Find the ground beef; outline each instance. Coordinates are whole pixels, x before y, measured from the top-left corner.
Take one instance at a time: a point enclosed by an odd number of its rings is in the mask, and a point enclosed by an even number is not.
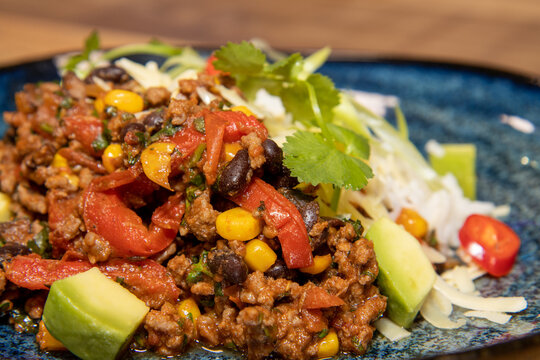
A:
[[[147,102],[150,106],[155,107],[165,105],[167,105],[171,95],[169,91],[164,87],[151,87],[146,90],[144,97]]]
[[[87,232],[84,237],[82,243],[82,250],[86,255],[89,261],[93,264],[106,261],[110,257],[112,250],[108,242],[101,236],[93,232]]]
[[[47,214],[47,203],[45,197],[39,193],[22,184],[17,186],[16,195],[16,199],[29,210],[41,214]]]
[[[241,143],[243,147],[248,150],[248,152],[252,169],[258,169],[263,165],[266,160],[264,153],[264,149],[262,146],[262,139],[255,133],[257,132],[253,132],[246,135],[241,138]]]
[[[189,100],[183,99],[178,99],[172,98],[166,112],[165,117],[171,119],[171,123],[174,125],[180,125],[184,123],[189,117],[199,113],[200,108],[197,104],[197,99],[195,98]]]
[[[199,195],[193,202],[184,218],[189,229],[198,240],[203,241],[212,241],[217,235],[215,223],[219,212],[215,210],[210,202],[210,192],[206,190]]]
[[[0,295],[4,292],[7,280],[4,272],[2,268],[0,268]]]
[[[169,303],[165,303],[159,311],[155,310],[151,310],[147,315],[144,322],[144,327],[148,333],[147,342],[148,346],[154,350],[160,355],[165,356],[169,356],[177,354],[183,351],[195,335],[195,327],[191,319],[183,318],[179,315],[175,306]]]
[[[43,313],[43,310],[47,296],[47,294],[42,293],[38,293],[37,295],[30,298],[26,300],[24,307],[25,312],[33,319],[40,319]]]
[[[29,240],[33,238],[35,234],[32,230],[31,223],[28,218],[21,218],[10,222],[6,222],[0,223],[0,235],[6,242],[12,242],[24,245],[26,246]]]
[[[180,288],[185,290],[189,289],[189,288],[186,282],[186,278],[190,268],[193,262],[183,254],[182,255],[176,256],[170,260],[167,264],[167,269],[173,278],[175,282]]]

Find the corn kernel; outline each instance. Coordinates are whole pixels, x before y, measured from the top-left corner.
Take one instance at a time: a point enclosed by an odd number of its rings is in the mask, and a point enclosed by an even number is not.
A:
[[[311,266],[305,267],[300,269],[301,272],[312,274],[314,275],[322,272],[329,267],[332,262],[332,256],[329,254],[322,256],[314,256],[313,263]]]
[[[331,329],[327,335],[319,341],[318,351],[317,358],[326,358],[334,356],[338,353],[339,349],[339,340],[337,335],[334,329]]]
[[[276,262],[277,256],[275,252],[264,242],[257,239],[255,239],[246,244],[246,255],[244,256],[244,260],[250,269],[255,271],[259,271],[263,272],[267,270]]]
[[[10,220],[12,216],[12,214],[10,210],[11,199],[10,198],[7,194],[3,193],[0,192],[0,222],[5,222]]]
[[[232,160],[238,151],[242,149],[242,146],[238,143],[225,143],[224,147],[224,151],[223,151],[225,159],[228,162]]]
[[[107,93],[104,98],[104,104],[108,106],[115,106],[118,110],[133,113],[141,112],[144,108],[144,102],[143,98],[139,95],[131,91],[118,89],[115,89],[108,92]]]
[[[95,98],[94,104],[94,108],[98,114],[102,114],[104,112],[105,104],[102,98],[100,97],[96,99]]]
[[[252,215],[252,213],[240,207],[234,208],[219,214],[216,220],[216,229],[219,235],[225,239],[230,240],[237,240],[246,241],[254,238],[260,233],[261,229],[259,220]]]
[[[179,315],[185,318],[190,318],[195,323],[197,319],[201,314],[200,310],[196,302],[192,297],[186,299],[181,301],[178,306],[178,311]]]
[[[56,153],[53,158],[53,160],[51,164],[53,167],[60,168],[64,168],[68,167],[68,164],[67,159],[58,153]]]
[[[114,172],[117,168],[121,166],[123,157],[123,151],[121,145],[116,143],[114,143],[107,146],[104,151],[102,155],[102,162],[106,170],[110,173]]]
[[[232,111],[236,111],[241,112],[248,116],[255,116],[255,114],[245,106],[235,106],[231,108]]]
[[[51,351],[66,350],[65,346],[62,343],[52,336],[45,326],[44,322],[40,320],[39,324],[38,331],[36,338],[41,350],[46,351]]]
[[[161,186],[171,190],[168,178],[171,171],[171,155],[175,149],[175,144],[168,142],[156,142],[151,144],[142,151],[140,159],[145,175],[152,181]]]
[[[412,209],[404,207],[396,219],[396,223],[403,226],[405,230],[415,237],[419,239],[424,238],[428,230],[428,226],[427,222],[419,213]]]
[[[79,187],[79,183],[80,181],[78,176],[74,174],[70,174],[66,172],[61,172],[61,175],[64,176],[73,187],[77,188]]]

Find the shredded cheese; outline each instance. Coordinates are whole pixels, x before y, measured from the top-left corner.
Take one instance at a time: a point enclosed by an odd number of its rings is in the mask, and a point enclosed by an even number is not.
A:
[[[409,336],[410,332],[403,328],[399,326],[387,318],[381,318],[374,323],[374,325],[378,331],[392,342],[397,341]]]
[[[493,322],[495,322],[499,324],[505,324],[511,319],[511,315],[506,314],[501,312],[485,311],[468,311],[463,314],[468,317],[483,318]]]
[[[487,298],[463,293],[448,284],[438,275],[434,285],[435,289],[439,291],[451,301],[454,305],[473,310],[507,312],[518,312],[527,308],[527,302],[524,297],[497,297]]]

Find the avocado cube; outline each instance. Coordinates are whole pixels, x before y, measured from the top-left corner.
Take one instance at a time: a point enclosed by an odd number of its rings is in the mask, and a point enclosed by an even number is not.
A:
[[[435,271],[423,251],[417,239],[408,233],[405,229],[388,218],[383,217],[374,222],[366,233],[366,238],[373,242],[377,261],[379,266],[378,285],[382,293],[388,297],[387,304],[387,312],[390,319],[399,325],[406,328],[411,326],[425,299],[429,293],[436,279]]]
[[[109,279],[95,267],[85,272],[54,282],[51,287],[44,309],[43,316],[44,323],[49,332],[74,354],[84,360],[101,360],[116,359],[128,345],[133,334],[142,322],[149,310],[146,304],[115,281]]]

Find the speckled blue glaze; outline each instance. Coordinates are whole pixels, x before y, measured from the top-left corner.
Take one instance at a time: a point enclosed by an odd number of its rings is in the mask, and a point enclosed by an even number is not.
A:
[[[482,320],[468,321],[467,325],[456,331],[447,331],[434,328],[422,320],[415,323],[410,337],[393,344],[377,334],[369,351],[361,359],[417,359],[472,350],[519,339],[540,333],[540,326],[537,316],[540,312],[540,293],[539,289],[540,269],[540,87],[519,76],[477,68],[420,62],[366,60],[357,62],[330,62],[323,67],[322,72],[332,77],[338,87],[347,88],[398,96],[403,110],[408,119],[411,139],[421,150],[427,140],[433,138],[440,142],[474,142],[478,150],[478,195],[480,199],[493,201],[498,204],[510,204],[512,211],[506,222],[521,235],[522,245],[517,262],[510,275],[500,279],[485,277],[476,282],[478,287],[485,296],[524,296],[529,304],[528,309],[514,316],[508,324],[499,325]],[[13,93],[21,88],[24,83],[56,79],[55,67],[47,60],[0,69],[0,112],[14,109]],[[47,354],[39,352],[32,335],[16,335],[3,319],[0,323],[0,359],[74,359],[69,353]],[[516,115],[531,121],[537,129],[531,134],[524,134],[500,122],[500,114]],[[232,359],[240,356],[229,353],[213,353],[199,349],[182,356],[181,359]],[[147,353],[135,353],[131,356],[136,359],[158,359]],[[5,126],[2,122],[0,131],[4,132]]]

